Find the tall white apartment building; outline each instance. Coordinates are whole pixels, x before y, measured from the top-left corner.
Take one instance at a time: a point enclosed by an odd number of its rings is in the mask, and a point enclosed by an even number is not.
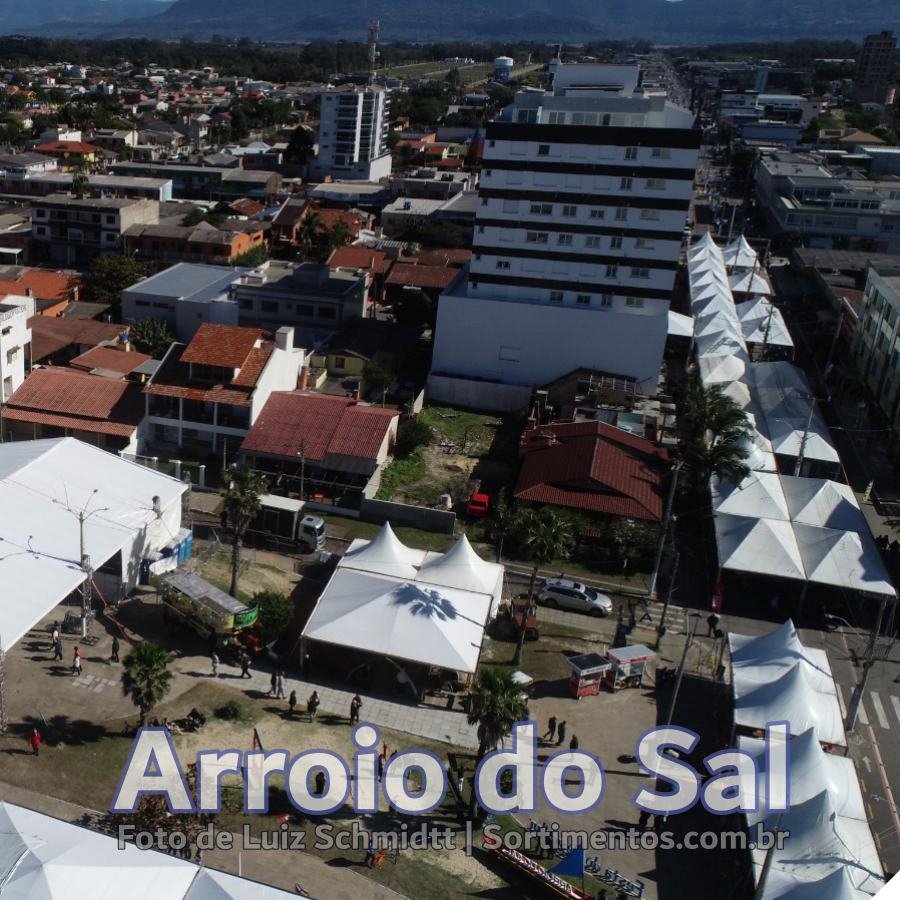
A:
[[[516,408],[525,404],[531,390],[580,367],[630,377],[645,394],[655,391],[668,328],[668,311],[695,174],[701,137],[692,113],[668,102],[663,94],[642,91],[638,66],[566,65],[553,63],[552,91],[519,91],[513,104],[487,126],[471,263],[440,297],[429,389],[431,399],[490,408]]]
[[[34,298],[8,295],[0,298],[0,404],[6,403],[24,381],[28,370],[27,359],[30,355],[31,331],[27,324],[29,319],[35,312]]]
[[[318,136],[318,155],[309,163],[309,180],[322,180],[329,175],[333,179],[377,181],[391,174],[391,157],[387,144],[389,112],[389,93],[383,86],[346,84],[323,92],[320,96],[321,106]]]

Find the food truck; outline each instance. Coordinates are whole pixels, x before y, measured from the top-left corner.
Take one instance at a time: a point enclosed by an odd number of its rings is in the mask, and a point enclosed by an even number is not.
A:
[[[598,694],[611,665],[607,658],[597,653],[590,653],[566,658],[572,673],[569,680],[569,686],[573,696],[577,699]]]
[[[608,650],[607,658],[611,665],[606,675],[606,686],[613,692],[624,687],[641,687],[647,663],[656,660],[656,654],[644,645],[631,645]]]
[[[164,614],[168,620],[180,621],[204,637],[214,634],[218,638],[229,638],[254,625],[258,616],[258,607],[250,608],[194,573],[177,570],[157,577],[156,581],[164,606]]]

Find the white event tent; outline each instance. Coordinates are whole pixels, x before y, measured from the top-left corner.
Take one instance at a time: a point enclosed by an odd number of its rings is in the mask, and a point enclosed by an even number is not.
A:
[[[739,235],[723,248],[723,256],[726,266],[730,269],[751,269],[758,265],[758,255],[743,235]]]
[[[432,665],[468,674],[476,672],[486,624],[495,615],[502,596],[503,566],[480,559],[463,535],[447,553],[440,554],[407,548],[396,537],[387,523],[372,541],[355,540],[331,577],[303,631],[303,640],[316,641],[425,665]]]
[[[5,900],[69,900],[74,897],[89,897],[93,900],[161,900],[264,900],[297,896],[270,886],[206,868],[170,855],[150,850],[140,850],[128,843],[121,851],[115,837],[95,832],[7,802],[0,802],[0,896]]]
[[[758,296],[734,305],[740,323],[744,338],[749,343],[760,344],[764,343],[768,346],[793,347],[793,342],[781,312],[767,297]]]
[[[0,636],[6,649],[17,641],[85,581],[79,558],[80,546],[78,512],[85,512],[84,549],[95,571],[118,555],[122,588],[127,591],[138,582],[140,560],[174,540],[181,524],[181,498],[188,485],[73,438],[0,443],[0,585]]]

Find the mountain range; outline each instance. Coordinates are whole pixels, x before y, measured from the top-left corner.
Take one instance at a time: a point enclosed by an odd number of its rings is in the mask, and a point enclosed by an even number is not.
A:
[[[0,27],[4,32],[76,37],[108,37],[137,36],[164,39],[225,37],[272,41],[320,39],[347,39],[364,41],[367,21],[378,18],[384,41],[494,41],[506,39],[583,41],[601,39],[642,39],[660,43],[690,43],[790,40],[796,38],[858,39],[867,33],[889,29],[900,31],[900,4],[893,0],[753,0],[628,0],[475,0],[458,0],[450,8],[432,0],[176,0],[34,0],[26,5],[16,0],[0,0]]]

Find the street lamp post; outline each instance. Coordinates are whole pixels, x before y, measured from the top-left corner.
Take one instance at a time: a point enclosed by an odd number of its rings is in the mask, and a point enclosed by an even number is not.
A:
[[[689,617],[692,619],[692,625],[689,629],[682,656],[679,665],[676,681],[671,699],[666,721],[666,729],[670,726],[672,722],[682,681],[687,658],[689,651],[696,633],[699,621],[701,617],[701,613],[697,612],[692,612]]]

